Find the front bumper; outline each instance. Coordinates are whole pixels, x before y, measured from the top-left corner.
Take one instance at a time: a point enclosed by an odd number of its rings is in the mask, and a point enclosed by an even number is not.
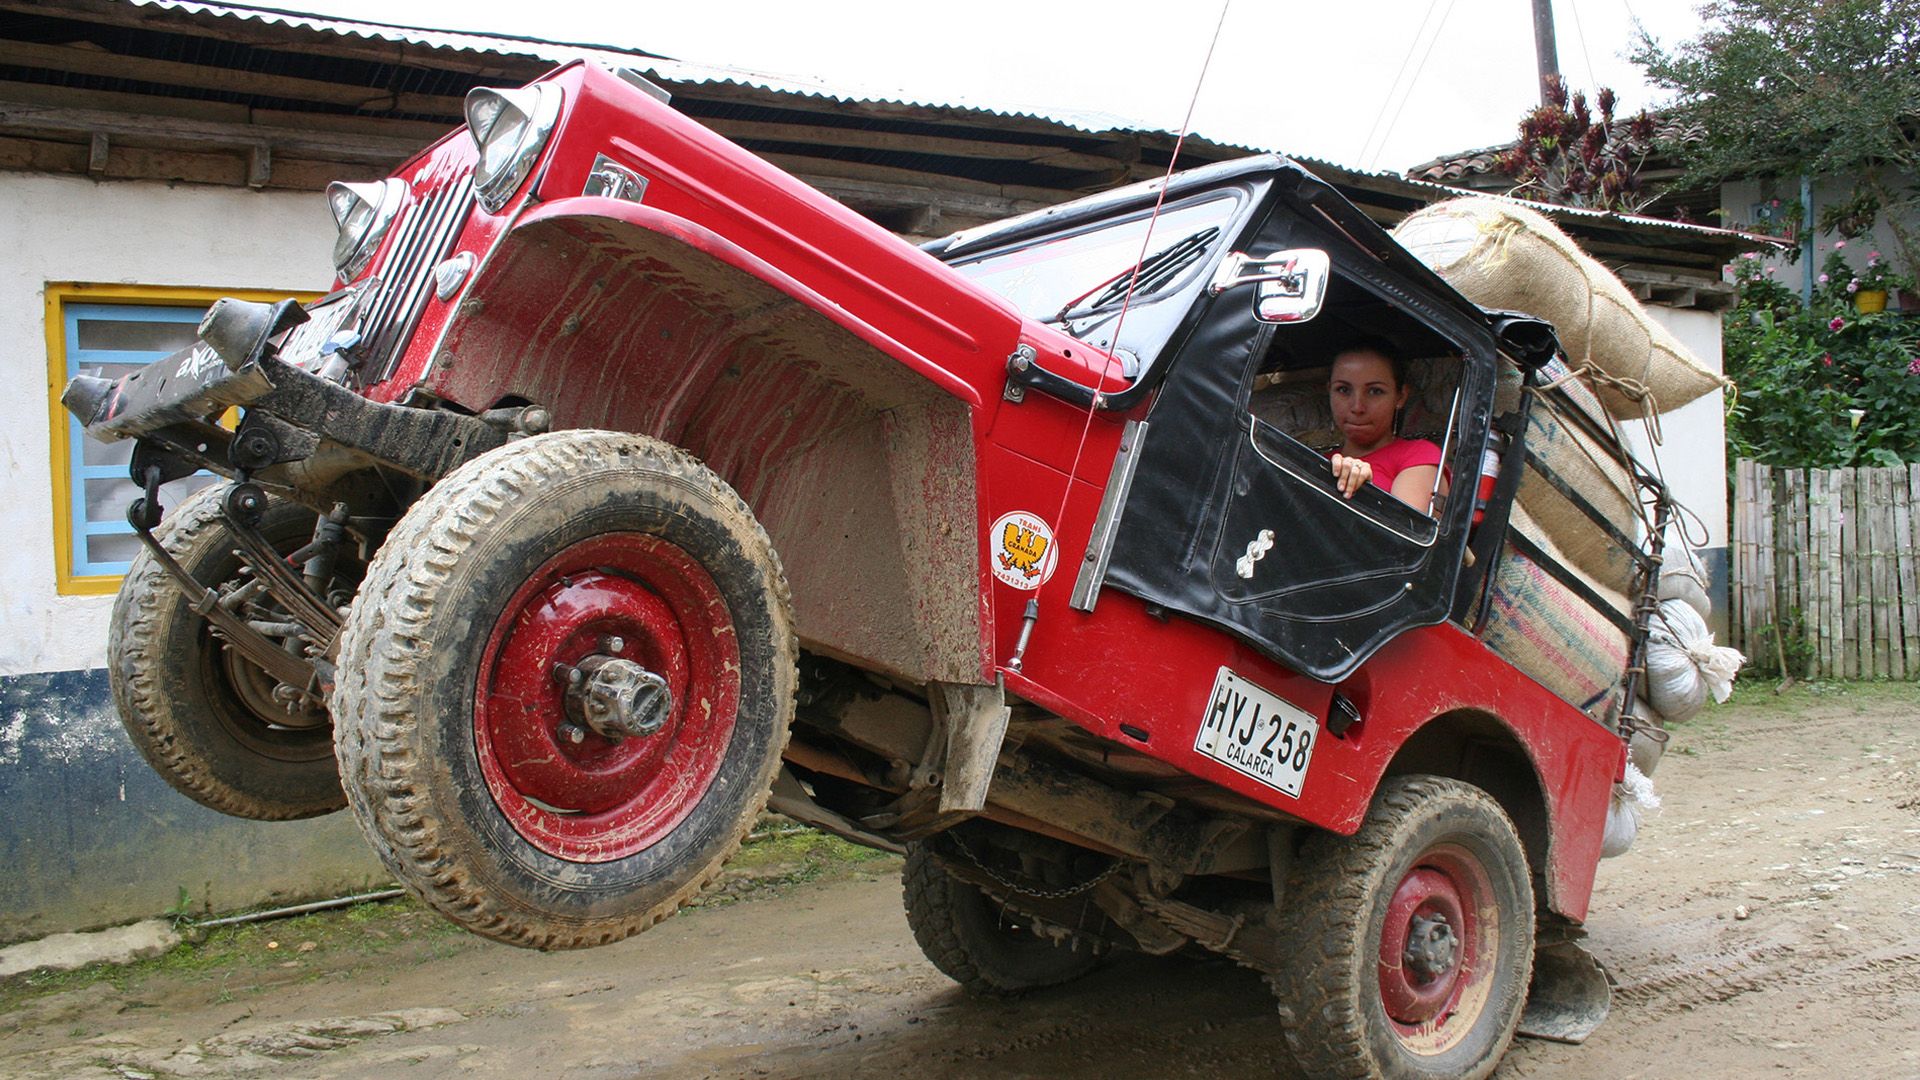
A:
[[[324,444],[341,447],[369,458],[368,466],[385,466],[430,482],[472,457],[505,442],[508,431],[463,413],[376,403],[279,355],[284,350],[305,362],[320,357],[311,333],[295,338],[308,314],[290,299],[271,306],[224,299],[211,308],[195,345],[113,381],[82,375],[71,381],[60,399],[91,437],[107,442],[131,438],[178,461],[231,476],[250,474],[314,455]],[[246,413],[237,430],[229,431],[216,421],[236,406]]]

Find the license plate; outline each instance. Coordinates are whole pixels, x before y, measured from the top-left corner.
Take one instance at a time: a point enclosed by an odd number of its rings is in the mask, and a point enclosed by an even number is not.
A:
[[[1314,716],[1242,678],[1224,666],[1220,668],[1194,746],[1195,751],[1291,797],[1299,797],[1317,737],[1318,723]]]
[[[277,352],[281,362],[311,372],[320,366],[322,346],[344,326],[355,311],[357,294],[349,294],[308,310],[308,320],[290,330]]]

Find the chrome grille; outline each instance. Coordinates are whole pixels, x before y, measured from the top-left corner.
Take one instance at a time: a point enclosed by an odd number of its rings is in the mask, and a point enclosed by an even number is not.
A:
[[[433,268],[447,255],[474,202],[470,174],[452,186],[435,191],[410,208],[394,227],[385,257],[377,269],[372,294],[362,302],[362,375],[365,383],[376,383],[391,377],[399,363],[407,341],[433,288]]]

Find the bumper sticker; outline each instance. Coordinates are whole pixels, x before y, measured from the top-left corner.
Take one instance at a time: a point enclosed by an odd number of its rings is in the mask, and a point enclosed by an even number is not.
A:
[[[989,540],[993,575],[998,580],[1017,589],[1037,590],[1051,577],[1057,565],[1057,554],[1051,529],[1043,519],[1031,512],[1013,511],[998,517],[990,527]]]

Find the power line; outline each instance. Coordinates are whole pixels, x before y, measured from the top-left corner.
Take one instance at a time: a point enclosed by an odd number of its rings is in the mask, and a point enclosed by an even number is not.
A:
[[[1367,168],[1377,167],[1379,157],[1384,154],[1385,146],[1400,115],[1411,96],[1437,43],[1443,35],[1444,28],[1457,0],[1448,0],[1433,34],[1393,115],[1382,134],[1372,162]]]
[[[1407,51],[1400,64],[1371,126],[1355,159],[1356,164],[1363,164],[1374,137],[1393,102],[1394,95],[1401,82],[1425,32],[1427,24],[1440,0],[1429,0],[1429,5],[1411,40]]]
[[[1577,33],[1580,39],[1581,48],[1588,76],[1588,85],[1590,89],[1598,90],[1598,80],[1591,59],[1588,38],[1584,31],[1580,16],[1578,3],[1574,0],[1563,0],[1573,15]]]

